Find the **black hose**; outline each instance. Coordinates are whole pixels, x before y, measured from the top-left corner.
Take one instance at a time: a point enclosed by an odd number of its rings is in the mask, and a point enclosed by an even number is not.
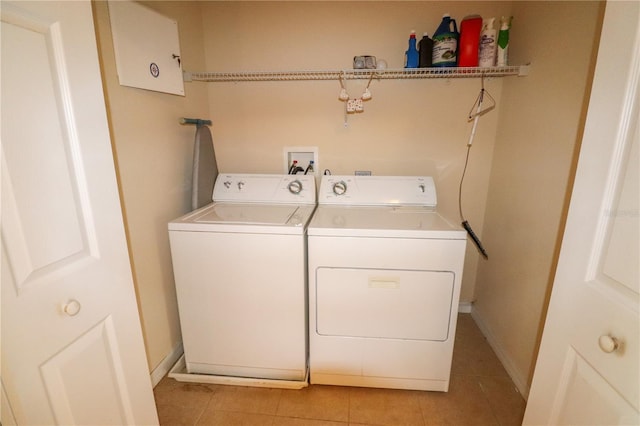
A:
[[[460,217],[462,221],[462,225],[469,235],[477,248],[484,258],[488,260],[488,255],[482,244],[480,240],[471,227],[467,220],[465,220],[462,210],[462,191],[463,183],[467,168],[469,157],[471,145],[467,145],[467,152],[464,166],[462,176],[460,181],[459,190],[459,195],[458,200]]]

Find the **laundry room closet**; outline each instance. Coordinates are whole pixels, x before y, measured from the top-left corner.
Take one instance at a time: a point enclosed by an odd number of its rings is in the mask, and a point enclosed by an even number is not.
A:
[[[481,117],[470,154],[462,196],[464,213],[488,251],[488,261],[479,255],[474,245],[468,243],[461,292],[461,309],[472,315],[523,395],[528,393],[558,251],[589,93],[605,3],[593,1],[458,1],[254,2],[246,1],[144,1],[140,3],[178,22],[182,69],[191,72],[221,72],[331,70],[352,70],[354,56],[372,55],[387,62],[389,69],[402,69],[410,31],[433,33],[445,12],[459,21],[472,13],[487,17],[514,16],[510,36],[509,65],[531,64],[527,75],[484,78],[484,87],[497,102],[494,110]],[[370,79],[371,98],[363,103],[363,112],[347,114],[339,95],[343,86],[351,98],[359,98],[368,85],[368,79],[331,79],[295,81],[184,82],[185,97],[121,86],[118,81],[108,3],[94,0],[93,5],[106,100],[132,266],[152,379],[157,383],[181,353],[181,338],[167,227],[169,221],[189,211],[194,127],[179,125],[180,116],[210,119],[218,168],[223,173],[284,173],[283,150],[287,146],[317,148],[319,169],[345,175],[368,170],[374,175],[433,175],[437,189],[439,210],[458,221],[458,193],[471,126],[467,117],[481,87],[481,78]]]

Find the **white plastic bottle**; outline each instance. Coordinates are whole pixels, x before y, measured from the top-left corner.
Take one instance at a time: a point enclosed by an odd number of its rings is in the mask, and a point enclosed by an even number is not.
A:
[[[498,35],[497,50],[497,58],[496,62],[497,66],[508,66],[509,35],[510,30],[512,17],[504,17],[504,15],[501,19],[501,25],[500,30]]]
[[[495,66],[496,60],[497,33],[494,27],[494,22],[495,18],[491,18],[483,20],[483,26],[480,37],[479,56],[479,67],[491,67]]]

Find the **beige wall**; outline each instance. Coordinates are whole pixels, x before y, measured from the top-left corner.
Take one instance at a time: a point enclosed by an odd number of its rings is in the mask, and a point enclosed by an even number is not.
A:
[[[120,86],[117,78],[111,32],[106,1],[96,1],[94,8],[110,124],[136,288],[150,370],[154,369],[181,341],[177,308],[168,241],[167,222],[188,211],[190,204],[190,185],[194,127],[179,125],[179,117],[209,118],[207,93],[193,86],[185,86],[186,97],[177,96]],[[185,68],[204,68],[203,41],[199,2],[143,2],[147,5],[178,22],[183,62]]]
[[[370,54],[387,60],[391,68],[402,68],[409,30],[433,33],[444,11],[459,19],[472,12],[487,16],[515,15],[511,49],[512,64],[533,63],[531,76],[487,80],[486,87],[499,106],[481,119],[471,155],[464,191],[464,213],[489,250],[490,261],[480,260],[471,243],[468,247],[461,301],[475,301],[474,313],[525,394],[533,365],[548,286],[551,281],[576,144],[580,135],[600,7],[593,2],[194,2],[144,2],[165,15],[178,20],[184,70],[213,71],[349,69],[353,55]],[[193,128],[176,125],[180,116],[212,118],[214,143],[221,172],[282,172],[284,146],[318,146],[320,167],[336,174],[370,169],[374,174],[433,175],[438,188],[439,208],[458,223],[457,191],[471,125],[465,120],[481,86],[478,79],[372,81],[372,97],[362,114],[350,115],[345,127],[338,81],[291,82],[185,83],[186,98],[118,86],[106,4],[98,0],[95,6],[100,49],[118,170],[150,369],[154,368],[179,344],[180,336],[166,225],[169,220],[188,210]],[[359,96],[366,82],[349,80],[346,87],[352,96]]]
[[[369,170],[378,175],[433,175],[436,181],[440,209],[459,224],[457,194],[471,126],[466,119],[480,89],[480,81],[476,79],[433,79],[429,80],[374,80],[370,88],[373,98],[365,103],[364,113],[349,115],[346,128],[344,124],[344,104],[338,100],[339,81],[210,83],[190,83],[208,91],[219,168],[224,172],[280,172],[284,171],[283,146],[313,146],[319,148],[319,169],[330,169],[333,174],[352,174],[356,170]],[[458,19],[473,12],[492,17],[508,14],[512,5],[508,2],[208,2],[203,4],[206,63],[208,71],[350,69],[354,55],[370,54],[386,60],[390,68],[402,68],[410,31],[434,33],[445,11]],[[465,183],[464,200],[465,215],[479,233],[482,229],[489,175],[498,115],[497,111],[485,116],[479,126]],[[466,302],[473,300],[477,253],[471,245],[467,251],[461,301]],[[487,88],[499,103],[502,92],[503,79],[487,80]],[[346,84],[351,97],[359,97],[367,81],[348,80]]]
[[[602,16],[602,3],[589,2],[515,2],[514,9],[513,59],[533,60],[532,72],[527,78],[505,80],[485,218],[484,241],[490,253],[490,261],[479,264],[475,295],[474,316],[478,320],[522,391],[527,392],[530,385],[549,291],[553,279],[574,164],[581,135]]]

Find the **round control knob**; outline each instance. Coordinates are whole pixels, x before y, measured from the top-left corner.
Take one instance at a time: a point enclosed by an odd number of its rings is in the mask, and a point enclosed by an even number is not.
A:
[[[81,309],[81,305],[77,300],[73,299],[70,299],[63,307],[63,312],[70,316],[75,316],[79,313]]]
[[[288,190],[293,194],[298,194],[302,191],[303,187],[302,183],[298,180],[293,180],[295,181],[291,181],[288,185]]]
[[[347,190],[347,186],[346,182],[342,181],[340,181],[333,184],[333,192],[337,195],[341,195],[345,194]]]
[[[608,335],[603,335],[599,337],[598,343],[601,350],[606,353],[612,353],[619,349],[620,345],[618,339],[612,336]]]

